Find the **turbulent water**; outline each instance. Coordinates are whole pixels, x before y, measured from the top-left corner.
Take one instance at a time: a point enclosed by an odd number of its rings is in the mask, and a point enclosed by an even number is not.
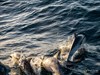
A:
[[[5,63],[9,63],[6,61],[9,61],[9,55],[14,52],[22,52],[28,56],[37,55],[43,55],[51,53],[51,52],[59,46],[62,42],[66,40],[67,36],[68,36],[74,33],[81,33],[85,35],[86,36],[85,47],[87,51],[87,56],[85,60],[77,65],[69,75],[71,75],[72,72],[74,72],[80,75],[93,75],[96,70],[100,70],[100,0],[0,0],[0,61]]]

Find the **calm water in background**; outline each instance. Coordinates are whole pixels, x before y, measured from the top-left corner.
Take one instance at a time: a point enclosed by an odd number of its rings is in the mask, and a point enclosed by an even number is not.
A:
[[[62,42],[66,40],[67,36],[68,36],[76,32],[77,33],[81,33],[85,34],[86,38],[85,46],[87,50],[87,58],[82,62],[76,66],[73,70],[73,72],[75,72],[80,75],[92,75],[96,70],[100,70],[100,0],[0,0],[0,61],[4,62],[8,63],[6,62],[10,59],[9,58],[8,56],[12,53],[16,51],[18,52],[22,52],[21,51],[28,56],[35,55],[43,55],[48,54],[58,47]],[[71,74],[72,73],[68,74],[71,75]]]

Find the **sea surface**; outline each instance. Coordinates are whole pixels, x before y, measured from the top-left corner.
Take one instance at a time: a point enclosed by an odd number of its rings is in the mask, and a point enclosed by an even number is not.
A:
[[[72,72],[67,75],[72,75],[72,73],[76,73],[76,75],[92,75],[97,71],[99,70],[100,72],[100,0],[0,0],[0,61],[4,63],[9,63],[10,59],[9,60],[9,55],[14,52],[19,52],[23,53],[27,56],[33,56],[50,54],[53,50],[57,49],[62,42],[66,41],[67,37],[72,34],[75,33],[80,33],[85,35],[86,36],[85,47],[87,52],[85,60],[78,64],[77,65],[73,70]]]

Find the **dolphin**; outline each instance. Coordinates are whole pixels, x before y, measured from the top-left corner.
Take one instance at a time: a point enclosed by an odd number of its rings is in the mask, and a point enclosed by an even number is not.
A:
[[[20,54],[21,53],[14,53],[10,55],[12,63],[11,71],[11,75],[36,75],[33,70],[31,66],[29,61],[28,60],[25,56]]]
[[[66,43],[64,45],[60,45],[60,47],[56,53],[56,55],[55,53],[53,57],[57,58],[60,63],[62,66],[66,66],[66,64],[68,64],[81,61],[83,59],[85,51],[85,49],[86,48],[82,47],[85,40],[85,36],[82,34],[75,34],[68,36]]]
[[[85,49],[86,48],[82,47],[83,43],[85,40],[86,39],[84,35],[82,34],[74,34],[75,38],[74,42],[73,43],[70,51],[67,59],[65,60],[68,62],[78,62],[78,58],[81,59],[82,57],[83,55],[84,57]]]
[[[52,72],[52,75],[64,75],[61,69],[59,62],[56,58],[47,56],[38,56],[40,57],[33,58],[30,62],[31,65],[36,75],[41,75],[41,73],[44,67],[45,72],[49,73],[50,75]],[[46,75],[46,73],[44,74]],[[47,73],[47,75],[48,75],[48,74]]]

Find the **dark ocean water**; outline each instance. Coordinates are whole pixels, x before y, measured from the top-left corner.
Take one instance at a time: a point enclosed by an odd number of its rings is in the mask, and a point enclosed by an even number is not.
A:
[[[72,72],[78,73],[76,74],[79,75],[92,75],[96,72],[94,71],[100,70],[100,0],[0,0],[0,61],[6,62],[8,61],[4,61],[9,59],[8,57],[11,53],[16,51],[25,53],[27,56],[34,55],[43,55],[48,54],[59,46],[62,42],[66,40],[67,36],[68,36],[74,33],[80,33],[85,34],[86,38],[85,45],[85,47],[87,51],[87,56],[85,60],[77,65],[73,70]],[[68,75],[72,75],[71,73]]]

